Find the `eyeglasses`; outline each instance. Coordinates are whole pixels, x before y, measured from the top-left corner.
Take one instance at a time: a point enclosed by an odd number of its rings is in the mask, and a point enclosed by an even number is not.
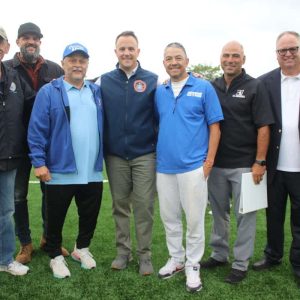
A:
[[[286,55],[288,51],[293,55],[297,53],[299,49],[299,46],[296,47],[286,48],[276,50],[277,53],[281,56],[282,56]]]

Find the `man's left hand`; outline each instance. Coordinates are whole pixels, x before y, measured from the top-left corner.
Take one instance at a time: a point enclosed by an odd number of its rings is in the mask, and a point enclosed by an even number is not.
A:
[[[255,184],[259,184],[263,179],[263,176],[266,170],[266,166],[261,166],[258,164],[254,163],[252,167],[252,172],[253,180]]]

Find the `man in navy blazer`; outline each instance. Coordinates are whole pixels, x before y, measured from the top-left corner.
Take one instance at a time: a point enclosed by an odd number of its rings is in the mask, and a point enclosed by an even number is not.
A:
[[[266,211],[267,219],[267,243],[264,253],[264,258],[253,265],[253,269],[258,271],[270,268],[281,263],[283,255],[284,235],[284,226],[286,206],[288,195],[291,202],[291,220],[292,242],[290,250],[290,260],[294,273],[296,279],[300,288],[300,126],[299,114],[300,96],[300,35],[292,31],[286,31],[279,35],[276,42],[276,47],[277,59],[280,67],[272,71],[261,76],[260,78],[264,83],[269,93],[275,122],[271,127],[270,143],[267,158],[268,184],[268,207]]]

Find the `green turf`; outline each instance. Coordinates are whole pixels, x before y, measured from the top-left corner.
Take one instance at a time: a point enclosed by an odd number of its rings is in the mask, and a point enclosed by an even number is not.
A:
[[[32,235],[36,251],[30,264],[30,273],[23,277],[15,277],[5,273],[0,273],[0,299],[128,299],[257,299],[300,299],[300,291],[295,284],[288,258],[289,247],[291,242],[288,217],[286,227],[285,255],[282,265],[271,271],[257,272],[250,270],[246,279],[242,283],[233,286],[223,282],[231,266],[223,267],[213,271],[204,270],[200,272],[204,287],[201,292],[192,295],[185,291],[185,278],[183,274],[179,274],[168,280],[159,280],[156,275],[145,277],[139,276],[136,255],[128,269],[121,271],[114,271],[110,269],[110,265],[115,255],[114,225],[111,213],[111,200],[107,182],[104,191],[102,206],[95,235],[90,248],[97,262],[97,268],[93,270],[82,270],[79,264],[67,257],[67,260],[71,274],[71,278],[60,280],[54,278],[49,267],[49,258],[38,247],[41,234],[41,223],[40,210],[41,206],[39,184],[31,184],[29,197],[30,201],[30,214]],[[156,209],[153,238],[153,262],[156,273],[166,261],[168,256],[165,241],[165,234],[159,217],[158,206],[156,202]],[[64,240],[63,244],[69,251],[73,248],[78,225],[76,209],[74,203],[70,207],[63,231]],[[262,257],[266,235],[264,211],[259,211],[257,221],[257,231],[255,251],[252,262]],[[211,215],[206,213],[206,235],[208,244],[211,223]],[[232,223],[231,246],[235,233],[235,222],[233,217]],[[207,245],[204,258],[208,258],[211,251]],[[132,236],[135,231],[132,227]]]

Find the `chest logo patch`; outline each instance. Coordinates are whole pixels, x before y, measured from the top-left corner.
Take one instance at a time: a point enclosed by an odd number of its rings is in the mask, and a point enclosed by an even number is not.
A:
[[[12,82],[10,87],[10,91],[13,92],[17,91],[16,90],[16,84],[13,82]]]
[[[136,92],[141,93],[145,91],[147,86],[147,85],[144,81],[140,80],[136,80],[133,85],[134,89]]]
[[[189,91],[187,94],[187,96],[195,97],[200,98],[202,97],[202,92],[197,92]]]
[[[245,98],[244,91],[245,90],[237,90],[235,95],[234,93],[232,96],[232,97],[239,98]]]

